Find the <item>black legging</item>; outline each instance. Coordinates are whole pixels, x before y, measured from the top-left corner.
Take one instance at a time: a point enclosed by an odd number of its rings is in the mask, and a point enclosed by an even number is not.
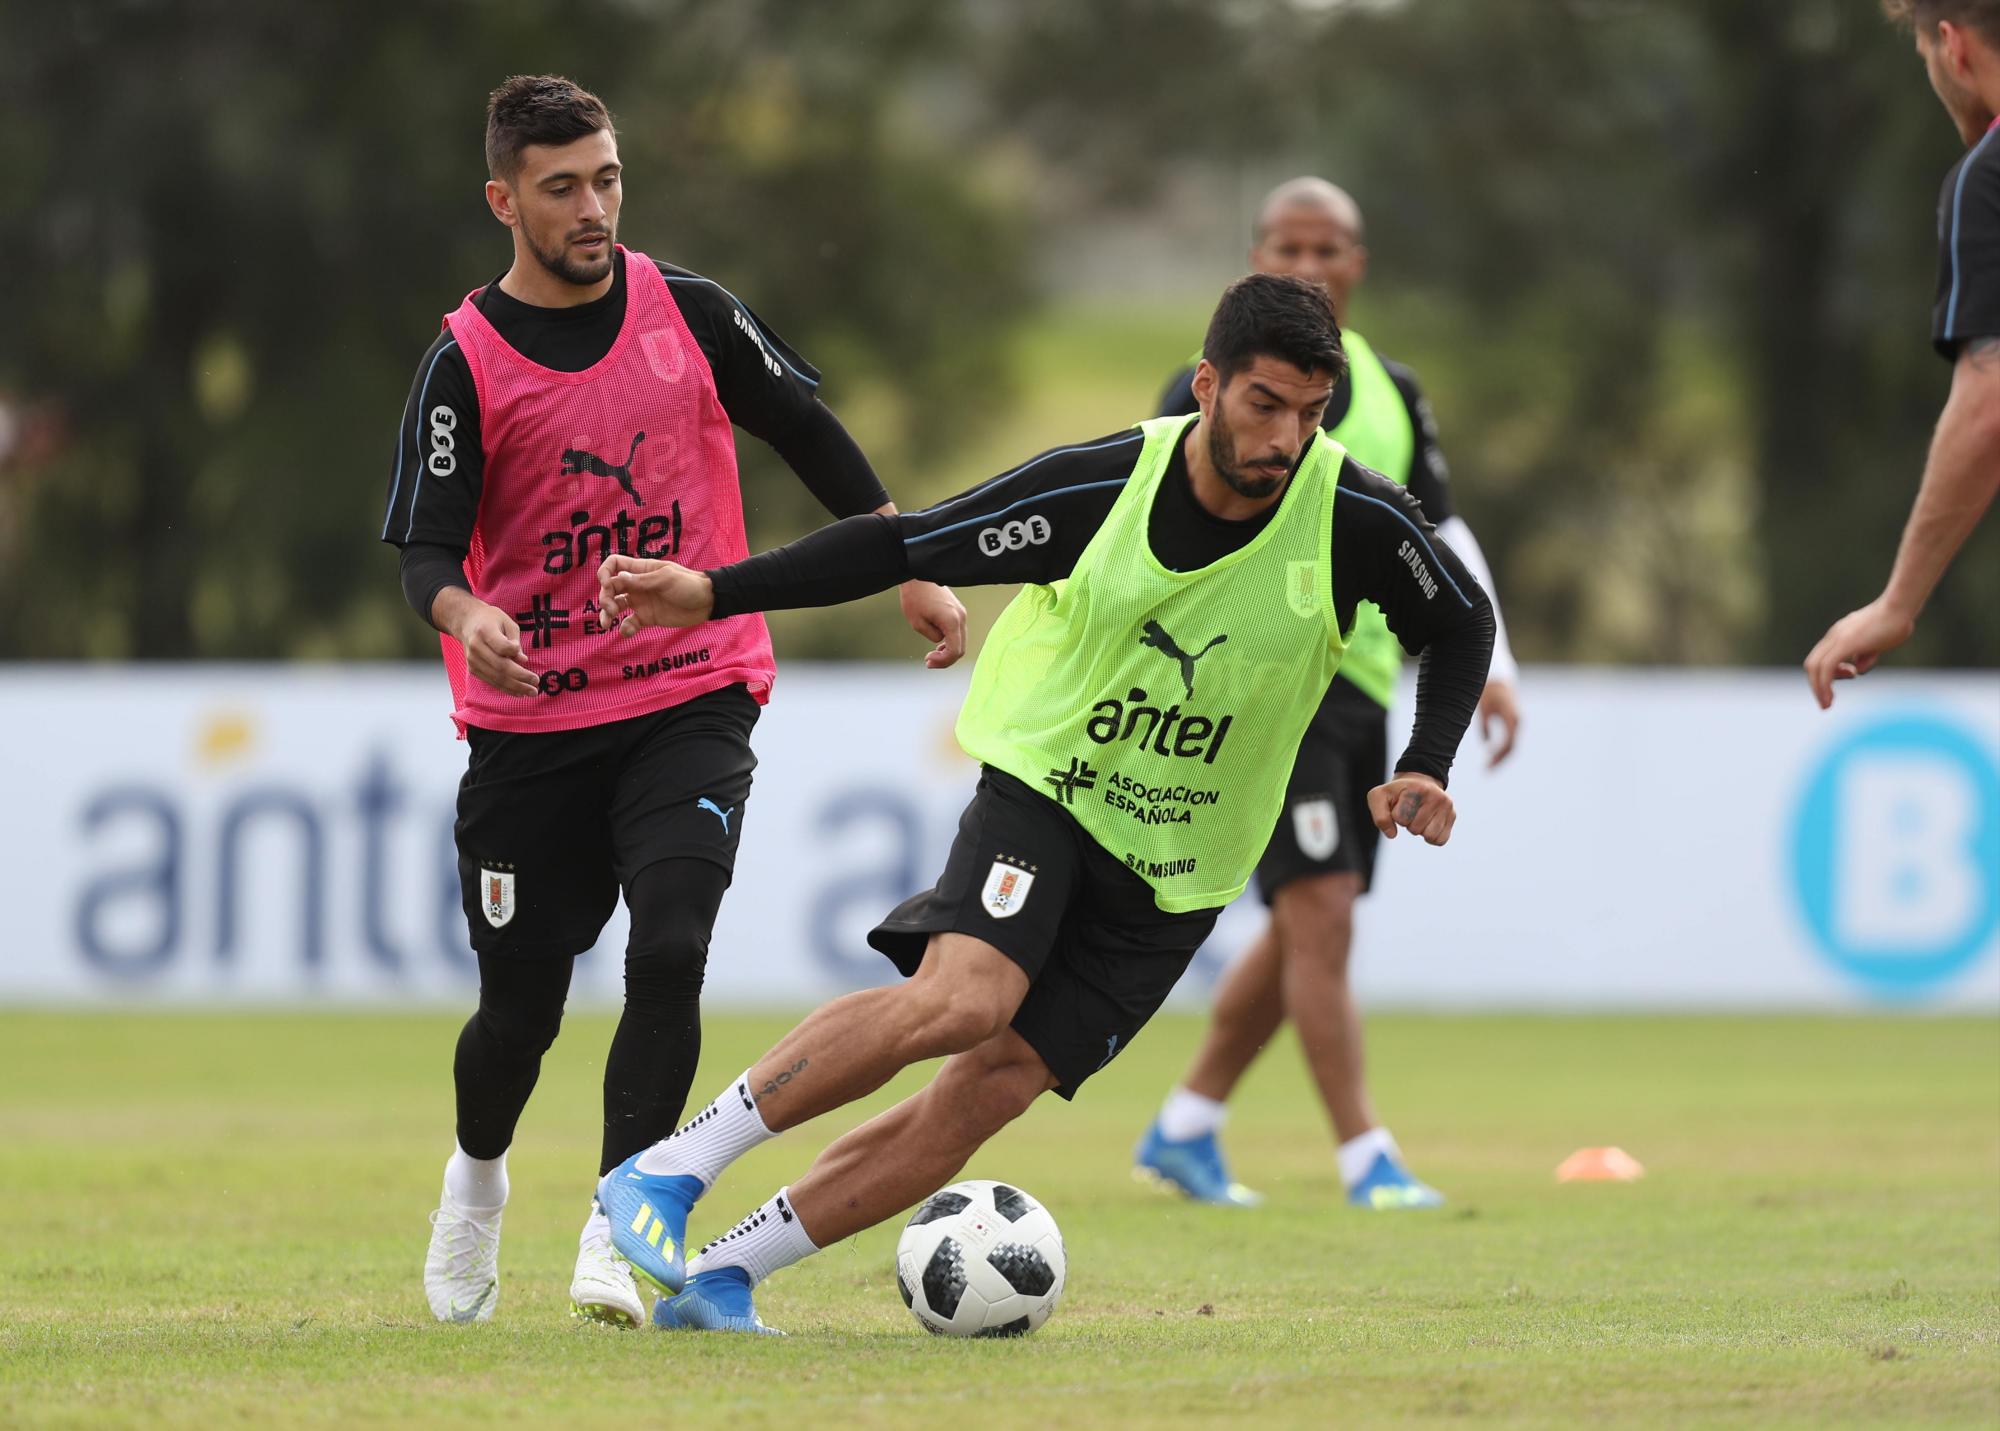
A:
[[[645,867],[624,891],[632,919],[625,964],[626,1003],[605,1064],[600,1174],[674,1131],[684,1108],[700,1055],[699,1001],[711,932],[730,875],[706,859],[668,859]],[[494,1159],[507,1149],[539,1074],[541,1060],[559,1031],[574,961],[567,957],[541,957],[480,955],[481,1000],[458,1040],[454,1067],[459,1145],[473,1158]]]

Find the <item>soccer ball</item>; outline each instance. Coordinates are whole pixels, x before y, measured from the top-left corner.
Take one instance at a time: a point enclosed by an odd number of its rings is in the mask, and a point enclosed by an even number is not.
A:
[[[968,1179],[933,1194],[914,1213],[902,1233],[897,1247],[897,1281],[903,1300],[922,1326],[934,1334],[964,1337],[1022,1336],[1043,1325],[1056,1307],[1065,1285],[1066,1259],[1061,1235],[1050,1213],[1034,1199],[1010,1184]]]

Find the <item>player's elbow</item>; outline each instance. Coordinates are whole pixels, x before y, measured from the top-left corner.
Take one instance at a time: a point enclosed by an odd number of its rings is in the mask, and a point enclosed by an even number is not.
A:
[[[1452,619],[1425,633],[1414,647],[1405,642],[1405,649],[1412,655],[1435,659],[1442,655],[1453,660],[1477,661],[1483,671],[1489,663],[1497,631],[1492,604],[1475,584],[1466,591],[1469,599],[1464,608]]]
[[[1967,448],[1979,455],[1978,469],[1991,477],[2000,461],[2000,340],[1985,340],[1963,352],[1955,369],[1951,392],[1939,427],[1956,435]]]

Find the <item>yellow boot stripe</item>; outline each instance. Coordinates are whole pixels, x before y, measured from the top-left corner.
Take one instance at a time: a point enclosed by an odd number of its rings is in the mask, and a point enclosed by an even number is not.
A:
[[[664,1230],[664,1223],[659,1220],[654,1220],[646,1235],[647,1244],[657,1250],[660,1246]]]
[[[630,1226],[630,1231],[636,1234],[641,1233],[649,1220],[653,1218],[653,1211],[648,1203],[642,1203]]]

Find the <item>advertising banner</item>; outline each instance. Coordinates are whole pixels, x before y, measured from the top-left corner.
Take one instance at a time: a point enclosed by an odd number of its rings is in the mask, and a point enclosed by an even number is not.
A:
[[[1522,744],[1497,772],[1470,735],[1452,783],[1460,821],[1444,850],[1404,837],[1387,846],[1357,918],[1356,977],[1367,1007],[1555,1009],[2000,1009],[2000,675],[1881,672],[1842,688],[1834,711],[1818,713],[1797,674],[1536,669],[1524,675]],[[466,747],[453,740],[442,675],[427,666],[159,668],[18,667],[0,670],[0,766],[13,816],[0,831],[0,1004],[462,1006],[476,986],[452,852],[453,801]],[[713,1004],[803,1006],[892,974],[862,936],[886,910],[936,877],[977,774],[950,736],[966,676],[903,667],[788,665],[756,732],[759,766],[708,970]],[[1264,918],[1254,890],[1225,915],[1176,996],[1195,1003]],[[622,908],[578,968],[574,1004],[616,1004],[626,926]],[[1408,690],[1390,716],[1392,753],[1408,728]]]

